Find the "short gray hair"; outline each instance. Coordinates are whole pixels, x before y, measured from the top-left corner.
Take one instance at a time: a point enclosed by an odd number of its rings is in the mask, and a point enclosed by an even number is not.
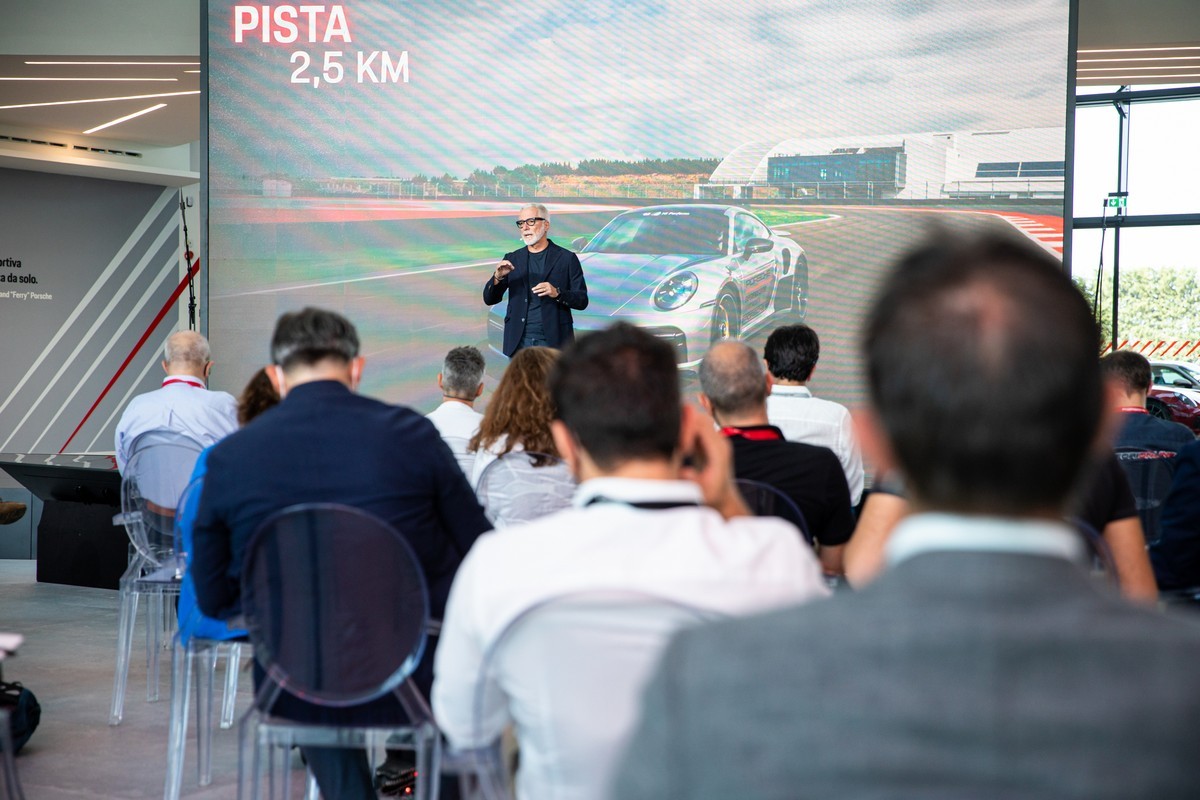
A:
[[[204,336],[194,331],[178,331],[168,338],[164,347],[164,359],[168,364],[183,365],[190,365],[202,367],[211,361],[211,351],[209,343]]]
[[[522,206],[520,210],[524,210],[526,208],[531,208],[535,210],[538,216],[549,222],[550,217],[550,213],[545,205],[538,203],[530,203]]]
[[[442,372],[442,387],[444,395],[463,399],[471,399],[482,381],[485,365],[484,357],[477,348],[470,346],[460,346],[452,349],[445,357]]]
[[[741,342],[723,342],[714,345],[700,364],[699,375],[702,391],[709,399],[715,412],[719,414],[739,414],[755,410],[765,403],[766,394],[765,367],[753,349]]]

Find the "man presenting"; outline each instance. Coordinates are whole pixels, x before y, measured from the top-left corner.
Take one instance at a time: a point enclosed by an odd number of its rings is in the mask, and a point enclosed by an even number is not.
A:
[[[578,257],[572,252],[557,245],[547,237],[550,226],[549,213],[544,205],[532,204],[521,208],[516,223],[526,248],[507,253],[483,288],[483,299],[488,306],[500,303],[507,289],[509,298],[505,319],[502,353],[510,358],[520,348],[535,346],[562,347],[574,339],[571,309],[582,310],[588,306],[587,289]]]

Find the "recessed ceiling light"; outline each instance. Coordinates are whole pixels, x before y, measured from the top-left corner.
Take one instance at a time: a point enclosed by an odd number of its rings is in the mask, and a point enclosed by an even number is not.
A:
[[[132,119],[165,107],[167,103],[160,103],[155,105],[122,117],[84,131],[83,134],[90,134],[103,129],[108,128]]]
[[[199,66],[201,62],[195,61],[182,62],[174,61],[24,61],[28,65],[115,65],[138,66],[148,65],[165,66]]]
[[[194,74],[198,74],[202,71],[200,70],[184,70],[185,73]]]
[[[0,77],[0,81],[25,81],[48,82],[74,82],[78,81],[97,82],[178,82],[178,78],[143,78],[121,77],[26,77],[14,76],[12,77]]]
[[[116,97],[97,98],[77,100],[17,104],[0,106],[0,110],[80,104],[107,102],[129,100],[150,99],[201,94],[199,90]]]

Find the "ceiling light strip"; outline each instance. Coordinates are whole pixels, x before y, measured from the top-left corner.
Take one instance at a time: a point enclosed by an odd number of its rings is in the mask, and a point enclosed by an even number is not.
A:
[[[1126,62],[1175,61],[1198,59],[1198,55],[1187,55],[1185,56],[1145,57],[1101,58],[1094,59],[1088,58],[1082,58],[1076,59],[1078,63]]]
[[[25,65],[109,65],[132,66],[200,66],[202,62],[196,61],[181,62],[177,61],[25,61]]]
[[[128,96],[99,98],[75,100],[4,105],[0,105],[0,110],[41,107],[108,102],[129,100],[152,99],[193,95],[200,95],[200,90],[185,91]]]
[[[1200,78],[1200,72],[1196,73],[1159,75],[1102,75],[1080,76],[1079,80],[1103,82],[1105,84],[1112,84],[1131,81],[1147,82],[1152,80],[1159,79],[1174,81],[1179,78]],[[1122,79],[1128,79],[1128,81],[1122,81]]]
[[[60,82],[74,82],[78,81],[95,82],[178,82],[178,78],[145,78],[123,77],[34,77],[0,76],[0,81]]]
[[[1079,53],[1097,53],[1146,52],[1192,51],[1200,50],[1200,46],[1175,46],[1171,47],[1149,47],[1127,48],[1093,49],[1083,49],[1076,51]]]
[[[84,131],[83,134],[91,134],[141,116],[157,110],[166,107],[167,103],[160,103],[155,105],[124,116]]]
[[[1192,63],[1194,64],[1180,65],[1137,66],[1101,67],[1079,67],[1077,71],[1082,72],[1124,71],[1129,72],[1135,71],[1194,70],[1200,67],[1200,63]]]

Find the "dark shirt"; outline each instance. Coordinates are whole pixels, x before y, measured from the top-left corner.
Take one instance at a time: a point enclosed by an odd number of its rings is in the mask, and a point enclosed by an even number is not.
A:
[[[803,513],[811,534],[821,545],[834,546],[843,544],[850,538],[854,525],[849,491],[844,472],[836,455],[828,448],[787,441],[776,426],[745,426],[740,429],[751,436],[777,434],[778,438],[761,439],[738,435],[730,435],[734,458],[735,475],[739,479],[754,480],[771,485],[788,495]]]
[[[1076,517],[1085,522],[1098,533],[1102,533],[1109,522],[1137,516],[1137,505],[1127,477],[1114,454],[1096,465],[1086,478],[1072,513],[1068,517]]]
[[[1162,511],[1160,540],[1150,547],[1150,557],[1160,589],[1171,590],[1200,586],[1200,442],[1189,444],[1176,455],[1174,479]]]
[[[545,302],[553,302],[534,293],[531,288],[544,281],[547,274],[546,263],[547,249],[536,253],[530,252],[528,269],[529,273],[528,289],[529,293],[529,305],[523,341],[537,341],[546,339],[544,328],[542,307]]]
[[[1120,429],[1114,445],[1119,448],[1135,448],[1176,452],[1197,440],[1187,427],[1178,423],[1157,418],[1145,412],[1123,412]]]

